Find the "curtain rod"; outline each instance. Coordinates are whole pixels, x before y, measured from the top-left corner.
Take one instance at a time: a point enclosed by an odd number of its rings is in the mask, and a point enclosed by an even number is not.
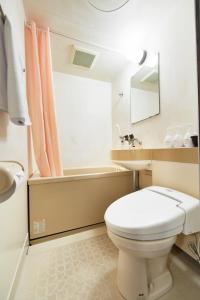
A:
[[[121,55],[123,54],[121,52],[116,50],[112,48],[106,47],[102,45],[101,44],[88,42],[80,39],[69,36],[69,35],[58,32],[55,31],[50,29],[50,33],[61,36],[65,38],[69,39],[82,43],[87,44],[94,47],[100,48],[107,51],[112,52],[114,52]]]
[[[123,55],[123,53],[112,48],[106,47],[100,44],[96,43],[94,43],[79,39],[63,33],[59,32],[56,31],[49,28],[49,32],[52,34],[54,34],[65,38],[68,39],[74,40],[74,41],[89,45],[95,47],[100,48],[106,51],[113,52],[120,55]],[[31,24],[30,22],[26,22],[26,24],[29,28]],[[43,28],[39,27],[36,28],[39,30],[44,30]]]

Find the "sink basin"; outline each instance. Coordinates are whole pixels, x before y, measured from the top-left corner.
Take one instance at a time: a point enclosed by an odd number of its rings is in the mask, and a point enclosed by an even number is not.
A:
[[[12,174],[11,174],[9,169],[2,167],[0,167],[0,195],[1,195],[8,191],[12,185],[13,183],[13,179]]]
[[[130,170],[136,171],[148,169],[151,169],[151,164],[152,164],[151,160],[132,160],[128,161],[124,160],[113,160],[112,162],[116,164],[124,167]]]

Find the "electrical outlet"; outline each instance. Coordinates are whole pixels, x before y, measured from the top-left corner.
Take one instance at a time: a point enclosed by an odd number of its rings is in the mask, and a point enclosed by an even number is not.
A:
[[[47,220],[43,219],[39,221],[33,221],[33,234],[39,234],[45,232],[46,228],[46,221]]]

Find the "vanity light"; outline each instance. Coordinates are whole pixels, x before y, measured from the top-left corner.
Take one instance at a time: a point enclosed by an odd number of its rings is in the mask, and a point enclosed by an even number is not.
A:
[[[127,47],[128,48],[123,51],[126,58],[128,60],[136,64],[142,65],[146,60],[147,56],[147,51],[145,50],[140,49],[138,50],[134,50],[136,49],[131,50],[131,49]]]
[[[149,67],[152,68],[156,67],[156,66],[158,62],[158,53],[156,52],[147,52],[147,50],[141,50],[133,51],[135,50],[129,51],[131,50],[125,52],[127,53],[125,54],[126,58],[134,63],[138,63],[140,66],[144,64]]]
[[[143,54],[141,60],[139,61],[139,65],[141,65],[145,62],[147,55],[147,51],[145,50],[143,50]]]

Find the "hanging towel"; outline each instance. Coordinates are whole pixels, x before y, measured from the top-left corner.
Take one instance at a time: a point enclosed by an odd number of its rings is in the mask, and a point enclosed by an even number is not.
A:
[[[6,58],[4,40],[4,24],[2,19],[0,17],[0,111],[8,112],[7,93],[7,71]]]
[[[14,38],[12,27],[11,23],[7,17],[4,24],[4,36],[5,50],[7,65],[7,100],[8,112],[10,119],[14,124],[19,125],[26,125],[24,126],[30,125],[30,121],[28,113],[25,89],[25,83],[24,72],[22,64],[22,60],[21,60],[17,50],[17,42],[16,37]]]

